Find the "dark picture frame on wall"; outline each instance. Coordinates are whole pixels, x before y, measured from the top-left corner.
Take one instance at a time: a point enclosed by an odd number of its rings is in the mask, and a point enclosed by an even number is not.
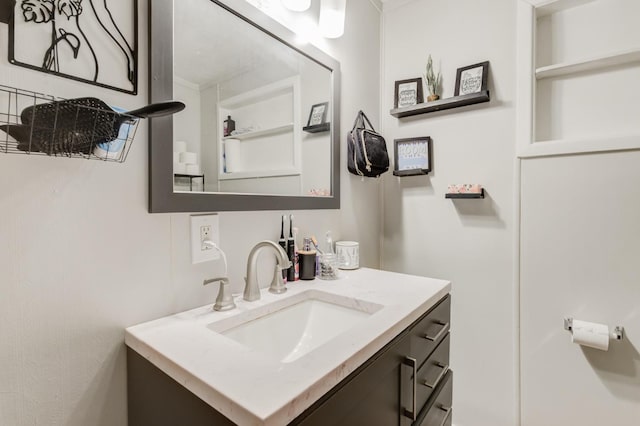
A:
[[[487,90],[488,83],[489,61],[482,62],[457,69],[454,96],[459,96],[482,92]]]
[[[398,176],[405,176],[424,175],[429,173],[432,169],[432,139],[428,136],[423,137],[418,137],[398,139],[394,139],[394,168],[393,175]]]
[[[312,106],[310,112],[307,124],[307,127],[321,125],[325,123],[327,114],[328,106],[328,102],[324,102],[322,103],[316,104]]]
[[[330,123],[326,121],[329,107],[329,103],[324,101],[323,103],[315,104],[311,107],[308,120],[307,125],[303,127],[303,131],[310,133],[320,133],[325,132],[330,130]]]
[[[410,79],[400,80],[395,82],[394,108],[401,108],[424,103],[422,83],[422,78]]]

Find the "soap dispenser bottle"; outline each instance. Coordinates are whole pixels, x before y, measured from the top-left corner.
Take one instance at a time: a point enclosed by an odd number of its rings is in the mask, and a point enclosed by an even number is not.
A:
[[[223,121],[223,136],[226,137],[231,135],[231,134],[235,129],[235,121],[231,119],[230,115],[228,115],[227,119]]]

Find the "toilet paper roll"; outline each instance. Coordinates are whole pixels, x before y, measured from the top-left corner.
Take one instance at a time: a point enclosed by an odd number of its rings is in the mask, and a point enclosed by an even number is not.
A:
[[[609,346],[609,329],[607,325],[583,321],[577,320],[574,319],[572,325],[572,342],[581,345],[605,351],[607,351]]]
[[[186,165],[186,174],[193,175],[200,175],[200,169],[199,165],[193,164],[190,164]]]
[[[178,152],[178,153],[187,151],[187,145],[186,141],[175,141],[174,144],[174,152]]]
[[[187,172],[186,167],[187,169],[187,164],[177,163],[173,165],[174,171],[174,173],[177,174],[186,174]]]
[[[226,139],[224,143],[225,155],[226,172],[229,173],[238,172],[242,171],[242,161],[240,140],[236,139]]]
[[[198,157],[197,153],[191,152],[181,152],[179,156],[179,159],[180,163],[187,164],[198,164]]]

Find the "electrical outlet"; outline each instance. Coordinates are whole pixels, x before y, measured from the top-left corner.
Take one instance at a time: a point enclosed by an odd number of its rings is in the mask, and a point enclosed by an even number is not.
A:
[[[216,260],[221,258],[219,251],[202,243],[206,240],[210,240],[219,247],[220,246],[219,237],[219,218],[217,214],[208,214],[206,215],[193,215],[190,217],[191,223],[191,250],[192,264]]]
[[[213,250],[213,247],[212,247],[203,243],[207,240],[211,240],[211,225],[201,225],[200,228],[200,236],[201,250]]]

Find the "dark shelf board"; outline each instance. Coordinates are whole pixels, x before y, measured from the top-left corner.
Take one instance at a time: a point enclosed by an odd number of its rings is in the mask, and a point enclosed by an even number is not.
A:
[[[174,177],[187,178],[204,178],[204,175],[202,174],[191,175],[189,174],[174,174]]]
[[[447,193],[445,194],[445,198],[452,199],[480,199],[485,198],[485,193],[483,188],[480,193]]]
[[[400,118],[429,113],[476,104],[490,101],[490,94],[489,89],[478,93],[452,97],[431,102],[419,104],[407,107],[393,109],[389,112],[393,117]]]
[[[330,123],[323,123],[318,125],[308,126],[303,127],[303,131],[310,133],[316,133],[325,132],[330,130]]]

